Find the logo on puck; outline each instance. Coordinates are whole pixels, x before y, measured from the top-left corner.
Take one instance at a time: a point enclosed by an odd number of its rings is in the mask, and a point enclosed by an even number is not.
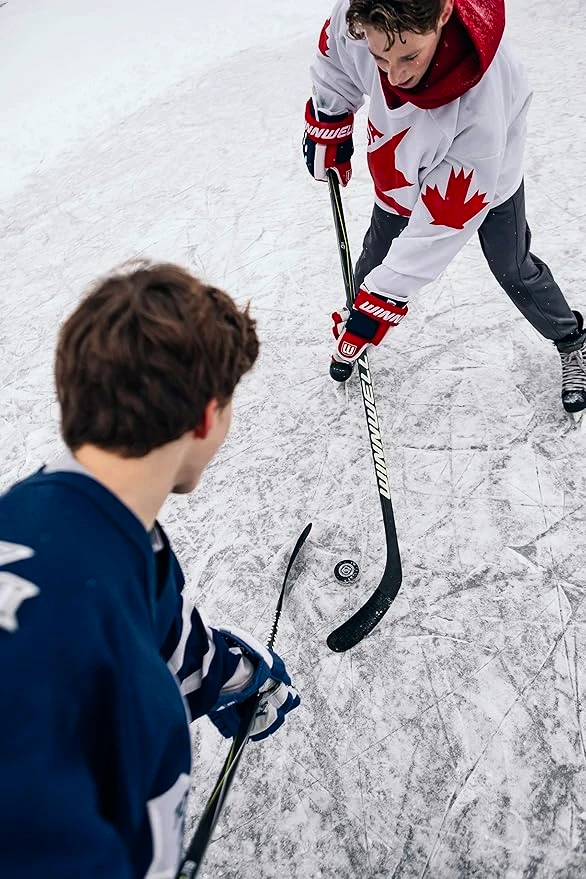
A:
[[[346,583],[351,583],[357,581],[359,574],[359,566],[355,561],[347,559],[337,563],[334,569],[334,575],[339,582]]]

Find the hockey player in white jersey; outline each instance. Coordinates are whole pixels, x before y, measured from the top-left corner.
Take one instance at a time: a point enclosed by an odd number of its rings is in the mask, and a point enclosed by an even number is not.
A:
[[[577,419],[586,407],[586,335],[582,314],[571,309],[546,264],[530,251],[531,235],[525,216],[523,169],[527,111],[532,94],[519,61],[503,37],[505,14],[502,0],[339,0],[322,30],[312,73],[313,93],[306,107],[304,156],[311,175],[325,181],[328,169],[335,170],[342,186],[350,182],[354,114],[369,95],[367,161],[374,185],[374,210],[355,271],[356,300],[353,307],[333,314],[336,344],[330,368],[333,379],[345,381],[366,345],[377,344],[407,315],[409,298],[438,276],[476,231],[489,267],[514,304],[542,336],[554,342],[561,357],[563,407]]]

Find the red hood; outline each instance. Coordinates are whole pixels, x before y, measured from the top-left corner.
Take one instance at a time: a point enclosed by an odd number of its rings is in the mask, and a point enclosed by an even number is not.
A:
[[[391,108],[409,102],[422,109],[432,109],[446,104],[460,97],[479,82],[494,58],[503,34],[505,23],[504,0],[454,0],[454,10],[444,29],[433,60],[422,82],[414,89],[402,89],[391,86],[386,76],[380,71],[381,81],[387,102]]]

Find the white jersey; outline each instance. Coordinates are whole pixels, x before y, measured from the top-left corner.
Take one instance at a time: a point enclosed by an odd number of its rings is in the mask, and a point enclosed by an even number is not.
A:
[[[333,115],[357,110],[369,95],[368,122],[368,164],[375,186],[375,203],[384,210],[410,219],[406,228],[393,243],[382,264],[371,271],[364,281],[371,290],[407,298],[426,284],[435,280],[482,223],[491,207],[499,205],[514,194],[522,182],[526,121],[531,92],[520,63],[503,40],[479,82],[455,100],[427,110],[408,102],[392,110],[387,103],[379,70],[364,41],[349,38],[345,17],[350,0],[339,0],[322,33],[317,57],[311,68],[315,109]]]

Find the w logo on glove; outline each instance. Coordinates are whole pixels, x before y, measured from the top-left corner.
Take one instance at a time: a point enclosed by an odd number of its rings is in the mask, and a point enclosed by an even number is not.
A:
[[[361,287],[351,311],[346,308],[332,314],[333,325],[332,332],[338,343],[333,356],[334,360],[352,363],[358,359],[369,344],[378,345],[390,327],[398,325],[408,312],[407,302],[395,302]]]
[[[338,345],[341,354],[348,359],[353,359],[357,351],[357,346],[346,341],[342,341],[339,346]]]

